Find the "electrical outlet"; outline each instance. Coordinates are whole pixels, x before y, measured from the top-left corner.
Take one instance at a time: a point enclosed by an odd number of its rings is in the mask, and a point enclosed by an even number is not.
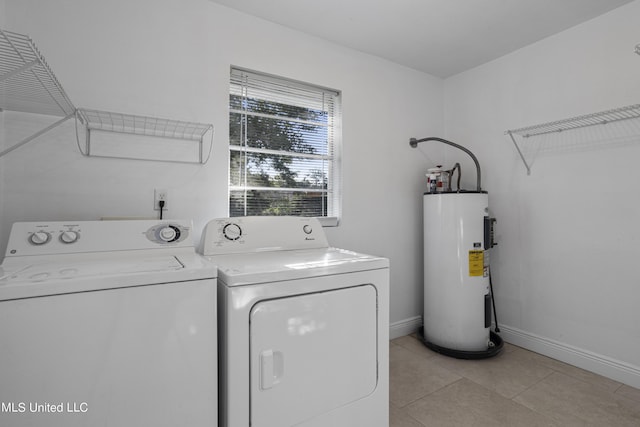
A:
[[[154,192],[154,210],[159,211],[160,209],[159,202],[164,200],[164,204],[163,211],[167,211],[168,209],[168,191],[165,189],[155,189]]]

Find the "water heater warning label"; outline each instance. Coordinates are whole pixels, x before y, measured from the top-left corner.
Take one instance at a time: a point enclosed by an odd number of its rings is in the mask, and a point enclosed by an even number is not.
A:
[[[469,250],[469,276],[473,277],[476,276],[484,276],[484,250]]]

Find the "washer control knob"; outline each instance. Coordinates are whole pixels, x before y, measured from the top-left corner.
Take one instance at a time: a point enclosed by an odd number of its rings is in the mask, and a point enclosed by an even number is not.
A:
[[[233,223],[229,223],[225,225],[223,229],[223,233],[224,237],[228,240],[234,241],[239,239],[242,235],[242,230],[238,224]]]
[[[70,230],[66,230],[68,231],[63,231],[60,236],[60,240],[62,243],[69,244],[77,242],[80,236],[78,232],[76,231]]]
[[[159,231],[158,235],[161,240],[165,242],[171,242],[175,240],[176,240],[178,233],[175,227],[170,226],[166,226]]]
[[[180,224],[170,223],[164,223],[162,224],[155,225],[148,229],[145,234],[148,240],[157,244],[177,243],[183,240],[188,236],[189,228],[181,226]]]
[[[305,234],[311,234],[313,230],[312,226],[308,224],[303,226],[303,230]]]
[[[49,242],[52,236],[48,233],[43,231],[37,231],[33,233],[28,238],[29,242],[35,245],[43,245]]]

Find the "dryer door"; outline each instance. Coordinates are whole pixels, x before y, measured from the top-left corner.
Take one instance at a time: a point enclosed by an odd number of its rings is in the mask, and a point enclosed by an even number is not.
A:
[[[377,385],[377,291],[371,284],[343,289],[262,301],[253,306],[250,317],[251,387],[251,425],[255,427],[266,426],[292,426],[367,396],[373,392]]]

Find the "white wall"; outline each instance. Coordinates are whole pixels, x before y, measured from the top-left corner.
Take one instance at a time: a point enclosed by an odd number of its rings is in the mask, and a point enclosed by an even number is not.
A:
[[[2,222],[4,206],[4,190],[3,192],[4,184],[4,157],[0,157],[0,240],[0,244],[4,245],[4,241],[6,240],[6,236],[2,232]],[[0,110],[0,151],[4,149],[5,145],[4,126],[4,114]],[[0,0],[0,28],[5,29],[5,18],[6,14],[5,9],[5,0]],[[2,257],[4,253],[4,247],[5,246],[0,246],[0,257]]]
[[[534,158],[531,175],[527,176],[526,171],[510,139],[503,131],[639,103],[640,99],[640,57],[632,52],[639,39],[640,0],[600,17],[487,64],[445,80],[445,125],[447,137],[475,151],[483,168],[484,189],[489,190],[490,206],[497,219],[499,246],[492,251],[491,259],[499,321],[507,340],[640,387],[640,282],[638,274],[640,199],[640,124],[628,122],[623,128],[590,129],[527,141],[535,147],[550,144],[551,150]],[[580,146],[581,139],[594,140],[590,147]],[[451,160],[465,155],[449,154]]]
[[[408,138],[426,133],[443,133],[443,83],[440,79],[262,21],[205,0],[59,0],[51,3],[38,0],[6,0],[6,29],[29,35],[35,42],[76,106],[144,115],[213,123],[216,131],[212,160],[203,166],[81,157],[76,146],[73,121],[6,156],[0,232],[1,249],[3,253],[11,222],[22,220],[96,219],[106,216],[153,216],[153,188],[166,188],[169,192],[169,218],[193,218],[198,234],[208,219],[227,215],[228,76],[231,64],[342,90],[343,94],[343,167],[344,201],[342,222],[338,227],[327,229],[332,245],[387,256],[391,259],[391,323],[421,316],[422,249],[421,204],[425,158],[409,147]],[[33,117],[11,115],[12,128],[22,128],[33,122]]]

